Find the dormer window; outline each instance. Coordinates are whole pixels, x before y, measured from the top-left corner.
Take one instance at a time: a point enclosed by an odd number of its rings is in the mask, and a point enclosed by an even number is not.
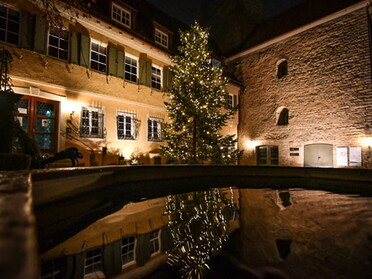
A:
[[[168,34],[165,33],[157,28],[155,28],[155,42],[167,48],[168,48],[169,42],[169,38]]]
[[[131,12],[128,10],[121,7],[114,3],[112,3],[112,19],[129,28],[131,28]]]

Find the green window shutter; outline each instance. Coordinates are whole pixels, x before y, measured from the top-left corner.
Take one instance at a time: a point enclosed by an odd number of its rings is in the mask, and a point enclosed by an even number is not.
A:
[[[46,49],[47,29],[47,24],[45,20],[39,17],[36,17],[35,28],[34,47],[34,51],[44,54],[46,53]]]
[[[110,243],[109,243],[103,247],[102,261],[104,274],[109,277],[110,277],[121,272],[121,266],[122,268],[121,259],[121,239],[118,240]]]
[[[117,53],[118,51],[116,48],[109,46],[108,61],[108,74],[113,76],[117,76],[117,69],[118,65],[117,60],[118,62],[118,57]]]
[[[89,37],[85,36],[86,35],[81,34],[80,47],[80,65],[85,67],[88,68],[89,68],[90,62],[90,41]]]
[[[35,20],[35,16],[27,12],[23,11],[21,11],[21,37],[20,35],[21,41],[21,48],[26,48],[24,49],[32,50],[34,45],[34,38],[33,33],[34,35]]]
[[[121,78],[124,78],[124,52],[119,50],[117,52],[117,76]]]
[[[150,233],[145,233],[147,234],[143,234],[137,235],[136,239],[137,241],[136,246],[136,250],[135,254],[136,256],[136,260],[137,266],[143,266],[150,258]]]
[[[146,61],[146,82],[145,84],[150,87],[151,87],[152,81],[152,63],[148,61]]]
[[[79,51],[80,39],[80,35],[78,32],[72,31],[70,33],[70,40],[71,44],[70,51],[70,63],[77,64],[78,66],[79,62]]]
[[[144,85],[146,81],[146,61],[142,59],[139,59],[139,83],[142,85]]]
[[[171,247],[172,245],[172,238],[171,233],[167,225],[161,228],[161,235],[160,233],[161,241],[161,246],[160,244],[161,249],[161,253],[165,254]]]
[[[171,90],[172,86],[172,78],[171,73],[168,66],[165,66],[163,69],[163,87],[164,91],[169,92]]]
[[[145,85],[151,87],[152,66],[151,63],[151,62],[141,59],[139,59],[139,78],[140,84]]]

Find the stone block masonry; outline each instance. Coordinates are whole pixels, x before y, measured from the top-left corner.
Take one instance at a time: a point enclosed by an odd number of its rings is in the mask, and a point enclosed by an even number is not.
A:
[[[237,76],[241,76],[245,86],[244,94],[241,95],[240,105],[239,148],[245,150],[240,164],[256,165],[255,145],[274,145],[279,147],[279,165],[304,166],[304,145],[322,143],[331,144],[333,149],[333,165],[337,167],[336,146],[362,146],[362,160],[363,167],[372,167],[370,149],[362,144],[362,138],[372,137],[371,43],[367,9],[365,7],[326,22],[312,28],[236,59],[232,63],[236,65]],[[276,125],[277,110],[280,106],[289,109],[288,125]],[[288,60],[288,74],[280,78],[277,77],[277,62],[282,59]],[[299,156],[290,156],[290,148],[299,148]]]

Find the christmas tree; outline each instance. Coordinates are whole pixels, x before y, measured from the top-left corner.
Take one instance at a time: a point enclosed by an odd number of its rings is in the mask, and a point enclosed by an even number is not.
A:
[[[211,54],[208,48],[208,31],[195,22],[188,31],[180,32],[181,43],[179,49],[179,55],[172,57],[173,64],[170,68],[172,75],[172,88],[168,94],[171,101],[165,103],[171,121],[164,126],[164,137],[167,143],[163,148],[163,153],[170,161],[178,163],[201,163],[208,160],[213,163],[222,164],[236,163],[241,152],[236,148],[236,139],[235,135],[224,136],[220,135],[220,130],[235,113],[236,108],[226,108],[228,94],[226,88],[228,81],[223,75],[221,68],[212,66],[211,59]]]
[[[166,207],[166,213],[169,218],[168,228],[170,229],[173,244],[171,248],[168,252],[168,263],[173,266],[177,266],[183,278],[193,279],[194,278],[203,278],[208,269],[211,258],[221,252],[222,248],[228,237],[228,231],[227,224],[236,208],[233,202],[233,195],[229,198],[218,189],[214,188],[209,190],[168,196]]]

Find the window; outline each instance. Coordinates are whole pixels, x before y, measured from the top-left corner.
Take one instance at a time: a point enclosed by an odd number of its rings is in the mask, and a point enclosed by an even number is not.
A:
[[[155,230],[150,233],[150,255],[152,255],[158,252],[160,248],[160,243],[159,238],[160,234],[160,230]]]
[[[132,262],[134,262],[135,256],[134,252],[135,244],[135,237],[133,236],[129,236],[131,237],[122,238],[121,249],[122,266],[124,266]]]
[[[138,70],[138,60],[135,58],[125,55],[125,79],[129,81],[136,82],[137,82]]]
[[[0,5],[0,41],[1,41],[15,45],[18,45],[19,39],[20,17],[20,12],[17,11],[4,6]]]
[[[162,119],[150,117],[148,120],[148,140],[151,141],[162,141],[161,130]]]
[[[279,161],[278,160],[278,146],[272,146],[266,145],[268,146],[257,146],[256,149],[257,161],[257,165],[278,165]]]
[[[237,100],[236,96],[232,94],[228,94],[228,100],[227,107],[228,109],[232,109],[237,106]]]
[[[81,137],[94,138],[103,138],[104,136],[104,123],[103,119],[104,117],[103,110],[100,108],[87,108],[83,107],[82,109],[81,116]]]
[[[360,147],[337,147],[337,166],[361,166],[362,164],[362,148]]]
[[[161,45],[168,48],[168,35],[165,33],[156,28],[155,29],[155,42],[156,42]]]
[[[117,121],[117,133],[118,139],[128,140],[132,140],[136,139],[136,116],[134,113],[130,113],[118,112]]]
[[[215,58],[213,58],[212,57],[211,62],[212,67],[221,67],[221,61]]]
[[[102,250],[100,247],[98,248],[91,249],[85,252],[84,271],[84,277],[91,276],[89,275],[95,274],[100,278],[105,278],[103,277],[102,266]]]
[[[49,55],[66,61],[68,60],[69,40],[69,36],[68,32],[64,31],[58,32],[58,33],[54,31],[49,31],[48,48],[48,53]]]
[[[276,114],[276,125],[288,125],[289,115],[289,111],[288,109],[284,107],[281,107],[277,109]]]
[[[46,262],[43,262],[41,266],[41,272],[40,279],[61,279],[65,276],[64,275],[63,271],[65,268],[66,263],[63,258],[55,258],[57,259],[52,259]]]
[[[91,50],[90,65],[91,69],[93,69],[102,72],[106,72],[107,49],[106,45],[92,40],[91,45]]]
[[[287,60],[283,59],[282,59],[277,62],[277,78],[281,78],[287,75],[288,73],[288,65]]]
[[[152,66],[152,88],[160,90],[161,88],[161,81],[162,79],[161,68],[154,66]]]
[[[112,19],[129,28],[131,27],[131,12],[121,7],[114,3],[112,5]]]

